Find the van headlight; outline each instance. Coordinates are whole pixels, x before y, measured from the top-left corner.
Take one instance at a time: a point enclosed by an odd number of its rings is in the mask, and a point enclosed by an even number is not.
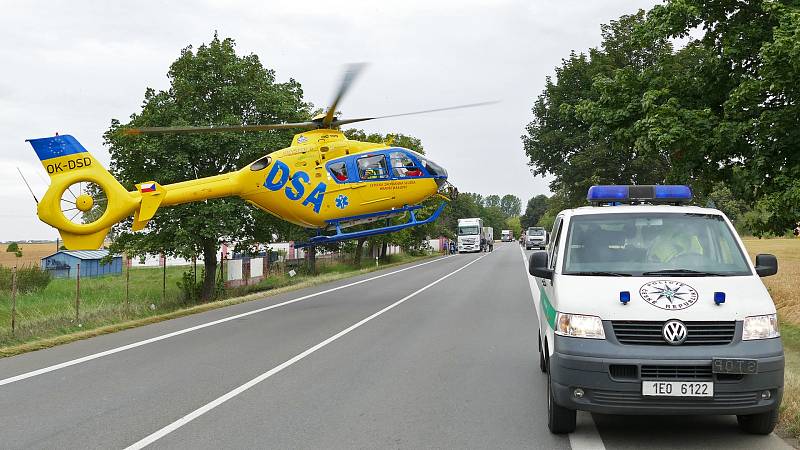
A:
[[[574,314],[567,314],[558,312],[556,320],[555,334],[565,336],[598,339],[605,339],[602,321],[599,317],[586,315]]]
[[[776,314],[770,314],[768,315],[755,316],[747,317],[744,319],[742,340],[751,340],[775,338],[780,336]]]

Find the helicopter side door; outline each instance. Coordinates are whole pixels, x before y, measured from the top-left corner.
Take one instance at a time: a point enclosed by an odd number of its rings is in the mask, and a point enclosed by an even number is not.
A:
[[[410,186],[415,184],[417,179],[431,178],[423,165],[417,159],[413,153],[401,148],[390,149],[352,155],[329,162],[326,167],[330,175],[337,184],[346,184],[352,187],[347,195],[347,204],[356,208],[347,208],[350,215],[357,215],[383,209],[390,209],[403,206],[409,202],[403,194]]]

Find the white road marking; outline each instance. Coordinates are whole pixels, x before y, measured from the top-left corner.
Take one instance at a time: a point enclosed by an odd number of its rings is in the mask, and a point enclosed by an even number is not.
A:
[[[575,431],[569,434],[569,439],[572,450],[605,450],[604,444],[590,413],[582,411],[577,411],[577,426]],[[527,256],[524,250],[520,247],[522,255],[524,269],[529,282],[534,303],[538,316],[539,312],[538,302],[539,300],[538,284],[534,277],[529,274]]]
[[[188,333],[273,309],[315,297],[375,280],[446,259],[452,256],[444,256],[444,257],[362,280],[343,285],[276,304],[195,326],[158,336],[82,357],[0,380],[0,386],[9,384],[58,370],[104,357]]]
[[[394,308],[433,286],[479,261],[492,253],[486,253],[452,272],[428,284],[373,314],[346,328],[332,336],[300,353],[279,365],[260,375],[186,415],[126,448],[128,450],[141,449],[167,435],[206,413],[292,365],[354,330]]]
[[[572,450],[605,450],[604,444],[590,413],[583,411],[578,411],[577,416],[577,423],[576,430],[569,434],[570,445]]]

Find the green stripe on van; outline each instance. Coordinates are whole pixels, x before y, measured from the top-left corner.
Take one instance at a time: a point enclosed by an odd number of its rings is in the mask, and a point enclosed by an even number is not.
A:
[[[548,323],[552,329],[555,329],[556,313],[555,309],[550,302],[543,288],[540,287],[540,300],[543,311],[546,317]]]

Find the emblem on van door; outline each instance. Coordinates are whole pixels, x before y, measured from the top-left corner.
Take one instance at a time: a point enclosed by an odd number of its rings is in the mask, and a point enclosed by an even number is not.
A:
[[[658,280],[644,284],[640,289],[640,294],[643,299],[652,305],[665,310],[680,310],[688,308],[697,302],[698,298],[698,294],[696,290],[690,286],[682,282],[666,280]]]
[[[662,330],[662,334],[666,342],[672,345],[679,345],[685,342],[688,334],[687,327],[680,320],[670,320],[665,323]]]

